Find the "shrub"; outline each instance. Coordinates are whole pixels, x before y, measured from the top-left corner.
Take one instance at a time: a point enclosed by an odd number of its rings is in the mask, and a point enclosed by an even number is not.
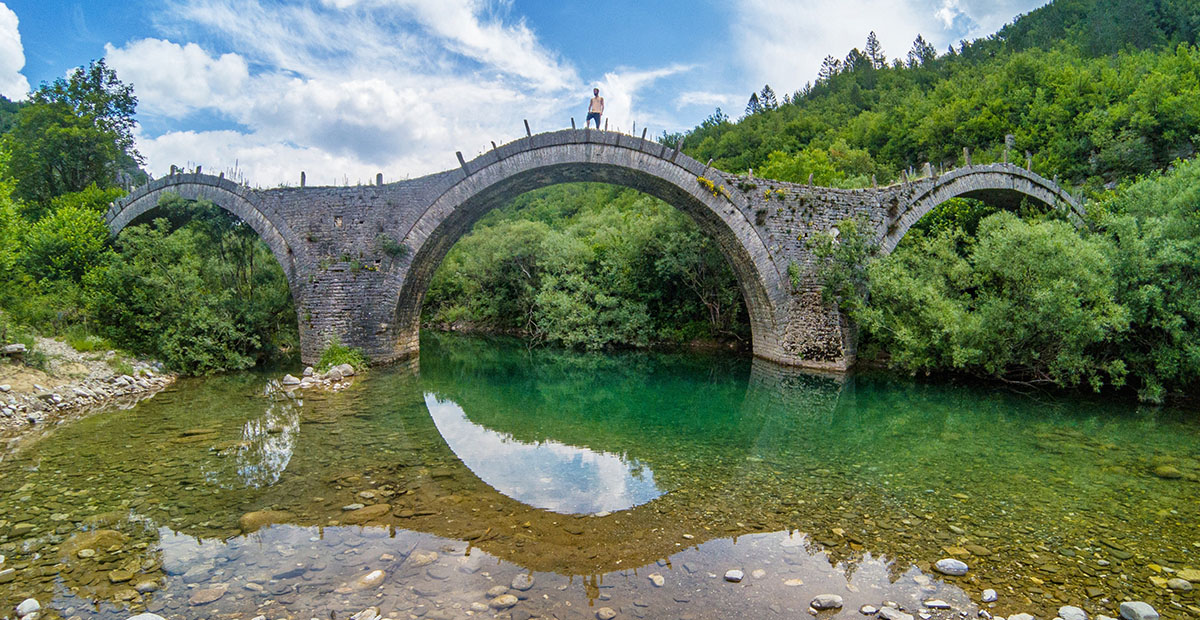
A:
[[[357,370],[365,369],[368,365],[365,355],[358,349],[345,345],[335,336],[330,341],[317,362],[316,369],[321,372],[325,372],[334,367],[344,364],[349,364]]]

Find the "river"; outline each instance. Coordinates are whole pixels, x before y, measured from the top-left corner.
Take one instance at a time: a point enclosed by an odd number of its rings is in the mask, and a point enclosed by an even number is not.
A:
[[[1019,394],[985,387],[923,383],[881,374],[819,376],[744,358],[693,354],[589,354],[526,348],[515,342],[425,333],[420,363],[373,370],[342,393],[287,393],[262,372],[185,380],[131,408],[100,412],[21,445],[0,464],[0,617],[31,596],[44,607],[42,618],[119,619],[147,610],[168,618],[344,618],[374,606],[388,618],[545,617],[805,617],[814,596],[842,596],[843,608],[820,617],[859,617],[860,606],[894,605],[933,617],[1026,612],[1049,619],[1063,603],[1114,617],[1121,600],[1146,600],[1166,618],[1200,617],[1200,601],[1177,578],[1200,575],[1200,425],[1194,412],[1082,397]],[[950,557],[970,567],[963,577],[938,573],[933,564]],[[996,602],[981,602],[985,589],[997,590]]]

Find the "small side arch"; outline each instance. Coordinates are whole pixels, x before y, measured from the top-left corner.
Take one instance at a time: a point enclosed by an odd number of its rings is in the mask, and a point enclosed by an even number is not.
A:
[[[283,270],[295,294],[294,285],[296,270],[296,261],[289,239],[293,238],[289,229],[285,223],[269,216],[260,208],[261,201],[254,192],[222,177],[199,174],[177,174],[155,180],[137,189],[127,197],[113,204],[105,216],[105,221],[114,237],[141,215],[158,207],[160,200],[167,194],[174,194],[189,200],[207,200],[237,217],[251,227],[268,246]]]
[[[1014,209],[1025,199],[1030,199],[1052,209],[1065,209],[1076,226],[1081,226],[1087,213],[1072,196],[1055,183],[1031,171],[1012,164],[993,164],[958,168],[938,177],[915,184],[916,192],[904,203],[890,222],[881,239],[881,250],[886,254],[891,252],[914,224],[937,206],[952,198],[961,197],[977,199],[992,205]]]

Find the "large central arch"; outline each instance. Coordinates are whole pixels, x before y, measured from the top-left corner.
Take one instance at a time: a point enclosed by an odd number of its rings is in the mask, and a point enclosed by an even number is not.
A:
[[[788,288],[771,258],[765,243],[748,218],[738,196],[720,190],[710,191],[700,181],[707,169],[694,160],[655,143],[617,134],[612,143],[600,143],[586,130],[548,134],[504,147],[463,165],[464,177],[436,198],[411,228],[401,242],[414,249],[395,297],[399,355],[415,353],[419,346],[420,313],[424,297],[434,273],[452,246],[486,213],[527,192],[555,184],[575,182],[600,182],[631,188],[660,199],[689,215],[716,243],[735,273],[749,313],[755,354],[781,360],[783,356],[778,337],[776,309],[787,307]]]

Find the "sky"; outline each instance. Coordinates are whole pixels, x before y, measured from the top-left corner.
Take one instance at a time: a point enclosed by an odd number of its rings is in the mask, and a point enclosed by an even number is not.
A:
[[[456,150],[469,158],[524,135],[523,119],[538,133],[583,123],[592,88],[602,89],[609,128],[653,134],[689,130],[720,107],[733,118],[742,115],[749,94],[768,84],[782,97],[814,79],[824,56],[843,57],[875,30],[889,58],[904,57],[919,33],[944,52],[950,44],[989,35],[1019,15],[1047,3],[1043,0],[616,0],[585,2],[572,0],[164,0],[8,0],[0,3],[0,94],[18,101],[39,84],[59,78],[101,57],[139,97],[137,143],[151,175],[162,176],[174,165],[224,171],[260,188],[296,183],[304,170],[311,185],[368,183],[381,171],[388,180],[411,178],[457,166]]]

